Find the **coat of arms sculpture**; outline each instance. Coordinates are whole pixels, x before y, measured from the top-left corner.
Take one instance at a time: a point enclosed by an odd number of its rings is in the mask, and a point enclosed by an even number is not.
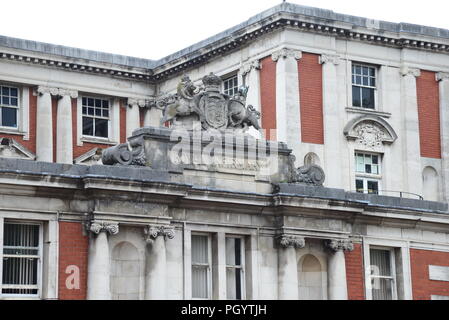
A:
[[[212,73],[208,75],[204,76],[202,80],[203,84],[201,88],[195,86],[188,76],[184,76],[178,85],[176,94],[168,96],[155,102],[155,106],[163,111],[163,116],[161,123],[170,121],[177,125],[187,127],[187,119],[190,121],[199,121],[203,130],[215,129],[219,130],[232,129],[239,129],[245,132],[251,125],[257,130],[261,129],[259,123],[260,113],[252,105],[246,106],[246,97],[249,87],[241,87],[234,96],[230,96],[221,92],[221,78]]]

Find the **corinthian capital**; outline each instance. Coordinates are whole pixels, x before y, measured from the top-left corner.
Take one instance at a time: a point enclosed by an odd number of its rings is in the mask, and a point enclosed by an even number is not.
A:
[[[408,67],[409,66],[403,66],[400,71],[402,76],[406,76],[410,75],[415,77],[419,77],[421,74],[421,73],[420,69]]]
[[[259,61],[260,60],[255,60],[248,62],[244,63],[240,70],[243,76],[244,76],[253,70],[259,70],[261,69],[261,65]]]
[[[440,81],[449,80],[449,73],[448,73],[441,72],[436,74],[436,81]]]
[[[37,89],[38,94],[41,95],[48,93],[49,94],[54,95],[58,95],[59,91],[59,89],[54,87],[43,86],[39,86]]]
[[[282,48],[284,49],[281,49],[272,53],[272,60],[276,62],[277,61],[281,58],[288,58],[290,57],[295,59],[298,60],[302,58],[302,52],[300,51],[287,48]]]
[[[59,89],[58,91],[58,95],[61,96],[68,96],[72,98],[77,98],[78,96],[78,91],[74,90],[64,89]]]
[[[112,235],[114,235],[118,234],[119,230],[119,226],[117,223],[97,222],[92,222],[89,227],[89,231],[94,232],[92,233],[98,234],[101,232],[107,232]]]
[[[293,247],[296,248],[304,248],[305,246],[305,241],[304,237],[296,236],[282,235],[278,237],[278,239],[279,245],[283,248]]]
[[[354,247],[352,241],[348,239],[343,239],[341,240],[329,240],[325,242],[325,245],[330,249],[335,252],[342,250],[345,251],[353,251],[354,249]]]
[[[331,63],[332,63],[335,65],[341,64],[340,63],[340,57],[337,55],[332,55],[324,54],[320,56],[319,61],[320,64]]]
[[[174,230],[175,229],[171,227],[161,226],[148,226],[144,228],[144,240],[148,243],[153,243],[155,239],[159,236],[163,236],[166,241],[167,237],[169,239],[173,239],[175,235]]]

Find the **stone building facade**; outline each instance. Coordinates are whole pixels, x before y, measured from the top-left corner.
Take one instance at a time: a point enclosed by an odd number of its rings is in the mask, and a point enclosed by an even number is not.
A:
[[[283,3],[211,38],[159,60],[146,60],[5,37],[0,37],[0,257],[0,298],[76,299],[449,299],[449,30],[371,20],[318,9]],[[179,106],[201,106],[199,92],[207,92],[217,79],[202,81],[210,72],[220,77],[219,92],[212,90],[215,98],[242,104],[246,118],[239,123],[249,131],[236,133],[228,145],[233,151],[240,147],[245,157],[253,150],[276,150],[265,157],[239,162],[237,155],[228,165],[176,164],[168,157],[176,142],[170,139],[174,131],[185,125]],[[222,104],[216,102],[213,115],[206,115],[202,123],[217,128],[217,121],[234,122],[235,117],[219,118]],[[261,173],[261,161],[276,162],[274,173]],[[174,122],[166,122],[170,106],[176,106]],[[249,117],[260,113],[260,131]],[[205,146],[205,137],[197,138],[199,147]],[[207,98],[202,108],[212,108]],[[195,142],[191,128],[186,135]]]

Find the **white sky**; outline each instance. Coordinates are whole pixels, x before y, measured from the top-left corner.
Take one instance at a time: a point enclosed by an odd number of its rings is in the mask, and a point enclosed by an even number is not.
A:
[[[212,36],[280,3],[280,0],[124,0],[2,0],[0,4],[0,35],[69,46],[151,59],[158,59]],[[424,1],[404,0],[291,0],[287,2],[328,9],[341,13],[394,22],[407,22],[449,29],[449,0],[428,0]]]

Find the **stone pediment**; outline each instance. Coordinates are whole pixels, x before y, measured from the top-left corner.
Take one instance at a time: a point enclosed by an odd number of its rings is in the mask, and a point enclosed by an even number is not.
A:
[[[377,116],[365,115],[354,119],[349,122],[344,129],[344,134],[348,140],[354,141],[364,148],[374,150],[382,148],[384,144],[392,144],[397,140],[398,136],[394,130],[387,121]]]
[[[0,157],[20,159],[29,160],[34,160],[36,159],[36,155],[21,144],[14,139],[10,138],[0,138]]]
[[[99,165],[103,164],[102,161],[102,155],[103,149],[99,148],[93,148],[84,154],[75,159],[74,162],[75,164],[90,165]]]

